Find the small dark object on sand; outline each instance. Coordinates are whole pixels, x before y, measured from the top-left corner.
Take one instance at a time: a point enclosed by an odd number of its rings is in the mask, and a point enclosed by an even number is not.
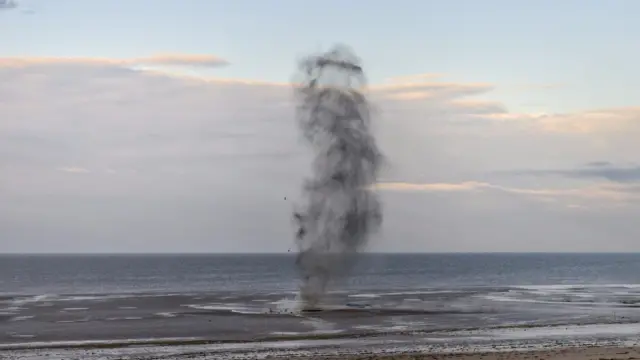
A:
[[[323,309],[319,308],[304,308],[302,311],[302,313],[315,313],[324,311]]]

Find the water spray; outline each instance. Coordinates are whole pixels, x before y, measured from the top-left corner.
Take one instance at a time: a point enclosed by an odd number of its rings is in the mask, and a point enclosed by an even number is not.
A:
[[[301,210],[294,212],[294,219],[298,227],[296,238],[298,253],[296,263],[302,277],[300,296],[304,310],[317,309],[331,282],[346,274],[355,261],[355,257],[366,245],[370,237],[382,224],[381,202],[371,188],[376,181],[382,157],[370,128],[370,107],[365,95],[366,79],[358,58],[342,45],[326,53],[305,58],[300,64],[299,70],[303,80],[296,87],[297,101],[297,118],[303,137],[312,147],[314,155],[312,176],[306,179],[303,188],[306,203]]]

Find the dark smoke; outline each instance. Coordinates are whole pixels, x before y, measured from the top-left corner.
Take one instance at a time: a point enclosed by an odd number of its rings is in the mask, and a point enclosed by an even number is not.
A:
[[[306,200],[305,208],[293,214],[299,228],[296,238],[299,251],[297,262],[303,281],[300,293],[305,309],[314,308],[324,295],[330,282],[345,274],[353,264],[356,254],[366,245],[371,234],[379,228],[382,220],[381,205],[377,196],[370,188],[375,184],[382,157],[370,129],[370,108],[364,92],[366,80],[358,58],[344,47],[337,47],[333,50],[318,56],[310,56],[300,63],[301,84],[295,89],[298,96],[297,118],[303,135],[315,152],[312,176],[306,180],[303,189]]]

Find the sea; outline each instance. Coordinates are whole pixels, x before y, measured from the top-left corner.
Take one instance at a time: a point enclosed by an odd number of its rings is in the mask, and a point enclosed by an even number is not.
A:
[[[310,348],[353,349],[364,346],[429,346],[459,344],[495,345],[504,341],[534,341],[565,339],[616,340],[636,336],[640,331],[640,254],[465,253],[445,254],[368,254],[358,256],[350,272],[332,284],[318,311],[303,312],[296,297],[300,282],[293,254],[50,255],[0,255],[0,355],[4,350],[18,360],[20,352],[47,349],[49,359],[53,348],[71,351],[93,347],[104,350],[127,345],[129,350],[152,352],[198,347],[203,353],[236,354],[251,348],[252,354]],[[86,353],[78,358],[91,358]]]

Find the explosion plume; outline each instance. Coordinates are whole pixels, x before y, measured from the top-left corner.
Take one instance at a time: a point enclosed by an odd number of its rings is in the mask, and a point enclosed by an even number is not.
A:
[[[297,101],[297,119],[304,139],[311,145],[315,155],[312,174],[304,183],[305,207],[293,213],[298,229],[296,239],[299,253],[296,262],[302,276],[300,295],[305,309],[314,309],[324,296],[331,281],[345,274],[353,264],[356,254],[365,247],[372,233],[380,227],[382,220],[381,204],[377,196],[371,189],[376,181],[382,157],[370,128],[370,107],[365,94],[366,79],[358,58],[344,47],[340,46],[326,53],[305,58],[300,64],[301,83],[296,87]]]

